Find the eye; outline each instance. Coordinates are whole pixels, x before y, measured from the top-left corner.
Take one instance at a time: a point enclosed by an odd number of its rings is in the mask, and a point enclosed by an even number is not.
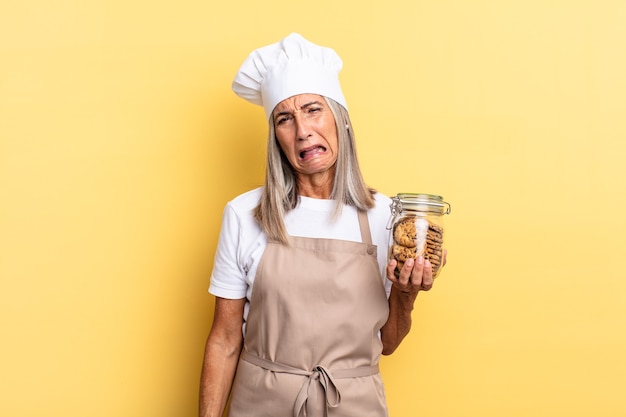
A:
[[[276,118],[275,122],[277,126],[281,125],[288,121],[291,118],[290,115],[288,115],[282,114],[284,115],[280,115]]]

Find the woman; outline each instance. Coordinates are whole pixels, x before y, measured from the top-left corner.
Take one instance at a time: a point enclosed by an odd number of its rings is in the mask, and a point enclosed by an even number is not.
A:
[[[255,50],[243,64],[232,86],[239,96],[264,107],[269,124],[266,182],[264,187],[246,193],[229,202],[225,209],[210,289],[216,297],[214,321],[207,341],[201,382],[200,417],[221,416],[232,388],[232,397],[229,410],[230,417],[249,416],[295,417],[340,416],[378,417],[387,415],[384,390],[378,367],[380,355],[392,353],[409,332],[413,305],[419,291],[428,291],[433,286],[432,265],[422,259],[406,262],[397,278],[394,274],[396,260],[387,262],[387,232],[385,225],[389,217],[389,199],[366,186],[359,170],[352,128],[338,78],[342,62],[333,50],[315,45],[295,33],[280,42]]]

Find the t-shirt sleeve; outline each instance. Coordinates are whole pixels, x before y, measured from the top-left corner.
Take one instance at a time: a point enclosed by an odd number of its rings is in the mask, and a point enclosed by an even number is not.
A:
[[[247,289],[246,273],[243,267],[243,263],[240,258],[241,248],[241,222],[234,209],[228,204],[224,209],[221,228],[210,281],[209,292],[214,295],[219,297],[231,299],[236,299],[245,298]]]

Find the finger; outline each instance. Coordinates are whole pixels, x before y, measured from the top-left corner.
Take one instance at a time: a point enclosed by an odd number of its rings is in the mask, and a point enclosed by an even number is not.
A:
[[[423,270],[421,286],[424,291],[428,291],[432,288],[434,281],[432,270],[432,265],[429,260],[425,260],[424,264],[424,268]]]
[[[393,282],[397,282],[397,278],[395,274],[395,270],[397,265],[397,260],[396,260],[392,258],[388,263],[386,268],[386,272],[387,278]]]
[[[406,260],[406,261],[400,272],[398,279],[399,283],[403,286],[408,286],[409,284],[412,273],[413,267],[415,263],[414,259],[410,258]]]
[[[412,270],[410,277],[411,284],[416,287],[420,288],[422,283],[422,278],[424,266],[424,256],[418,256],[415,261],[415,265]]]
[[[444,249],[443,254],[443,258],[441,267],[445,266],[445,265],[447,261],[447,251],[448,250]]]

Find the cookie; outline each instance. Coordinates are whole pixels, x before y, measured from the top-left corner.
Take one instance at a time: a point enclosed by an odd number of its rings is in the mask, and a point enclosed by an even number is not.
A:
[[[416,247],[416,232],[415,217],[410,217],[405,219],[397,224],[394,230],[394,241],[398,244],[407,247]]]
[[[416,249],[414,246],[413,248],[395,244],[392,247],[392,256],[398,261],[404,262],[408,259],[411,258],[415,259],[417,255],[416,254]]]

